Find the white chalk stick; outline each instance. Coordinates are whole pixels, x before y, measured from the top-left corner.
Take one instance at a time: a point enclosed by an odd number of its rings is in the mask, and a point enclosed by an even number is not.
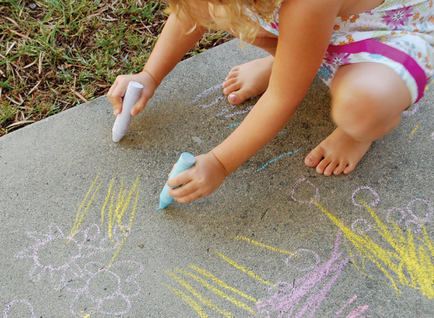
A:
[[[126,133],[132,117],[131,114],[131,110],[139,98],[142,90],[144,86],[137,82],[131,81],[128,86],[125,94],[123,100],[122,109],[121,113],[117,115],[112,131],[112,138],[114,142],[118,142],[124,137]]]

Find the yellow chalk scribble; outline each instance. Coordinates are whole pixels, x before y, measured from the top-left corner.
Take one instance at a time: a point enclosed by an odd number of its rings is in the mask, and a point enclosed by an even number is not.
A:
[[[409,137],[409,139],[411,139],[413,134],[414,134],[419,127],[419,125],[416,125],[416,126],[412,132],[411,133]]]
[[[108,202],[110,198],[111,193],[114,183],[115,179],[115,175],[114,175],[110,183],[109,189],[108,190],[107,195],[104,202],[101,213],[101,228],[103,228],[105,213],[105,209]]]
[[[110,202],[107,215],[108,219],[108,236],[113,243],[113,226],[118,225],[124,236],[116,250],[108,266],[108,270],[110,268],[126,240],[130,234],[136,212],[139,195],[139,183],[140,175],[138,175],[130,190],[124,190],[123,179],[122,177],[120,187],[117,197],[118,199],[115,205],[115,195],[113,191],[114,182],[116,177],[114,173],[109,186],[101,211],[101,231],[104,227],[104,223],[109,200]],[[99,178],[99,174],[93,182],[88,191],[84,199],[80,205],[77,213],[75,222],[69,237],[72,238],[77,232],[83,221],[84,217],[92,204],[103,182],[99,183],[95,190],[93,190]],[[131,202],[134,192],[135,194],[135,202],[130,215],[128,225],[123,225],[122,220]],[[87,199],[91,196],[89,200]]]
[[[207,278],[211,279],[212,281],[216,283],[220,286],[233,292],[251,301],[256,303],[257,301],[256,299],[235,288],[228,285],[227,284],[216,277],[211,273],[201,268],[194,265],[187,266],[201,274]]]
[[[224,260],[237,269],[241,270],[242,271],[255,279],[267,285],[274,286],[274,283],[267,281],[262,278],[253,272],[238,264],[237,263],[221,253],[219,251],[215,250],[216,254],[218,255]]]
[[[252,244],[262,247],[266,248],[273,251],[285,254],[294,255],[294,253],[284,250],[267,245],[264,244],[256,241],[252,239],[242,236],[237,236],[232,238],[235,240],[237,240],[237,239],[246,241]]]
[[[215,287],[211,285],[204,279],[198,276],[186,271],[179,269],[174,268],[176,269],[173,270],[187,277],[189,277],[193,279],[197,282],[202,285],[216,294],[229,301],[238,307],[250,312],[254,315],[256,315],[256,312],[250,307],[246,304],[229,295]]]
[[[164,285],[176,295],[180,297],[185,302],[190,306],[198,313],[200,317],[204,318],[208,318],[209,316],[205,313],[203,308],[189,296],[187,295],[183,292],[179,290],[168,285]]]
[[[86,195],[84,199],[80,205],[78,210],[77,213],[75,222],[73,227],[71,230],[69,237],[73,237],[78,230],[78,229],[81,224],[86,213],[93,201],[101,186],[102,182],[99,184],[97,188],[92,195],[84,210],[82,211],[81,211],[98,179],[99,175],[94,179],[94,180]]]
[[[127,230],[126,235],[122,240],[114,254],[108,266],[106,274],[108,270],[113,263],[118,254],[126,240],[131,232],[131,230],[133,223],[136,211],[139,195],[139,188],[138,183],[140,175],[139,177],[138,175],[130,193],[129,198],[127,202],[127,204],[129,204],[131,193],[135,192],[136,191],[136,196],[134,206],[130,214],[130,217]],[[118,221],[120,228],[123,229],[122,223],[120,218],[119,217]]]
[[[165,271],[167,275],[168,275],[185,288],[192,294],[201,302],[206,305],[211,309],[229,318],[233,317],[232,314],[221,309],[216,305],[206,298],[201,295],[198,291],[181,278],[177,276],[173,273],[169,271]]]
[[[362,259],[362,268],[364,268],[364,263],[367,258],[386,276],[397,293],[402,293],[398,285],[407,286],[421,291],[423,295],[431,299],[434,299],[434,267],[433,263],[434,255],[434,243],[428,235],[426,228],[422,226],[422,236],[415,239],[411,230],[406,230],[406,236],[396,223],[392,222],[393,227],[393,231],[390,231],[373,210],[364,201],[359,200],[365,209],[369,212],[375,223],[373,227],[380,236],[389,244],[393,251],[386,250],[377,244],[366,234],[358,234],[353,231],[318,203],[314,203],[337,227],[341,228],[344,235],[353,245]]]

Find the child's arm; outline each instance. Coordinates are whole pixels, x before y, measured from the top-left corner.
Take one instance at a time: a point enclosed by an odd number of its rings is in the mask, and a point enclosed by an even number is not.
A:
[[[130,81],[137,81],[145,86],[139,99],[130,113],[134,116],[144,109],[147,102],[153,95],[156,89],[164,78],[177,64],[188,51],[197,43],[204,33],[206,29],[198,25],[192,33],[185,34],[194,27],[194,23],[189,20],[184,14],[180,13],[178,17],[172,13],[169,17],[157,42],[142,72],[134,75],[121,75],[116,78],[107,95],[114,108],[115,116],[121,112],[122,98]]]
[[[168,181],[169,187],[187,183],[182,186],[169,192],[179,202],[188,202],[212,193],[221,183],[228,174],[234,171],[270,141],[284,127],[294,114],[299,103],[303,100],[320,65],[330,40],[335,19],[338,13],[342,0],[288,0],[283,3],[280,11],[279,36],[276,54],[269,86],[267,90],[241,124],[229,137],[207,154],[198,156],[195,167],[190,169]]]

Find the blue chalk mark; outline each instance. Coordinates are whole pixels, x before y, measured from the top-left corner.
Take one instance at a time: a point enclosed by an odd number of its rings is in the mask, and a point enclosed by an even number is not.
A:
[[[181,154],[181,155],[171,173],[169,177],[169,179],[192,167],[195,163],[195,158],[192,154],[185,152]],[[160,194],[160,200],[159,207],[156,209],[159,210],[164,209],[174,201],[174,197],[170,195],[167,193],[169,189],[172,189],[166,183],[161,193]]]
[[[269,164],[274,162],[286,156],[299,152],[301,149],[300,147],[299,149],[283,154],[272,160],[263,165],[260,169],[256,170],[256,172],[259,172],[265,169],[265,167],[269,165]]]
[[[239,126],[242,122],[236,122],[238,123],[234,123],[226,127],[228,129]]]

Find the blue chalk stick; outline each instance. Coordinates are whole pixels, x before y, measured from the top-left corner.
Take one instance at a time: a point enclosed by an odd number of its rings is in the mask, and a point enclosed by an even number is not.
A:
[[[192,154],[185,152],[183,153],[182,153],[175,166],[169,177],[169,179],[192,167],[195,163],[195,158]],[[160,194],[160,201],[159,206],[156,210],[160,210],[165,208],[173,202],[174,200],[173,196],[172,196],[167,193],[170,188],[166,183],[161,193]]]

